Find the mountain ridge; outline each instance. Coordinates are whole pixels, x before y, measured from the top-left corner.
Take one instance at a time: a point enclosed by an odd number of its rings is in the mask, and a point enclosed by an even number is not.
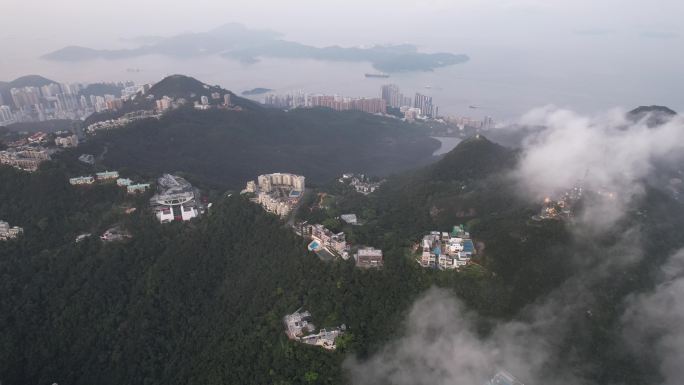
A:
[[[236,23],[231,23],[203,32],[182,34],[160,39],[135,48],[114,50],[106,49],[97,49],[71,45],[43,55],[42,59],[70,62],[98,59],[120,59],[152,54],[159,54],[175,57],[196,57],[214,54],[248,63],[256,62],[260,57],[305,58],[336,61],[371,62],[376,69],[388,72],[417,71],[427,71],[446,66],[462,63],[469,60],[468,55],[447,53],[420,53],[415,46],[407,44],[391,45],[366,48],[330,46],[321,48],[280,39],[280,34],[266,30],[253,30]]]

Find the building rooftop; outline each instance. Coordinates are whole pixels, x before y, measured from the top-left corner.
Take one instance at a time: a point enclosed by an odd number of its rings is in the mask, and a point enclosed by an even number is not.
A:
[[[159,193],[151,198],[151,203],[166,205],[179,205],[177,204],[187,203],[195,198],[195,190],[192,185],[183,178],[169,174],[165,174],[158,179],[158,183]]]

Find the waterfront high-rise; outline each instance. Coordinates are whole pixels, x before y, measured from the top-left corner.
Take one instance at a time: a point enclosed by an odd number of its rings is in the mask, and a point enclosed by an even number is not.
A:
[[[434,108],[432,98],[431,96],[423,95],[419,93],[416,93],[414,103],[414,107],[420,109],[420,115],[427,117],[434,117]]]
[[[13,115],[10,107],[5,105],[0,105],[0,123],[11,122],[15,119]]]
[[[41,94],[39,88],[35,87],[25,87],[23,88],[12,88],[10,91],[14,104],[16,108],[20,109],[37,105],[40,103]]]
[[[409,97],[405,97],[400,91],[399,87],[394,84],[389,84],[387,85],[383,85],[381,89],[381,98],[385,101],[387,106],[394,108],[398,108],[411,105],[411,100]]]

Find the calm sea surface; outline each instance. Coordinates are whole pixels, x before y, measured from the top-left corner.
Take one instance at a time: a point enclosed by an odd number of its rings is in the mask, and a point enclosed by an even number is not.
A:
[[[111,61],[99,60],[75,63],[49,62],[32,56],[21,58],[6,56],[0,59],[0,80],[9,80],[24,74],[39,74],[62,82],[87,82],[132,80],[138,82],[155,82],[167,75],[177,73],[189,75],[207,83],[220,85],[237,93],[257,87],[271,88],[280,93],[299,91],[365,97],[379,97],[381,84],[396,83],[405,95],[412,96],[417,92],[433,96],[434,102],[443,113],[475,117],[491,116],[498,120],[512,120],[533,108],[549,104],[571,108],[583,113],[590,113],[616,107],[630,108],[645,104],[665,104],[676,110],[684,111],[684,100],[681,96],[682,75],[671,75],[675,69],[653,70],[664,63],[652,63],[653,69],[642,63],[627,63],[619,68],[599,63],[571,62],[572,56],[525,53],[485,51],[471,54],[471,61],[429,72],[394,73],[389,79],[364,78],[364,73],[376,72],[369,63],[332,62],[309,60],[272,59],[266,58],[255,64],[245,64],[215,56],[186,59],[152,56]],[[256,100],[264,99],[261,95],[252,97]]]

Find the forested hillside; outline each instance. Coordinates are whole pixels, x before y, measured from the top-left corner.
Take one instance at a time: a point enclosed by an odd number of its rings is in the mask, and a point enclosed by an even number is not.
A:
[[[18,241],[22,248],[32,251],[38,251],[70,242],[80,233],[99,230],[118,217],[117,208],[124,202],[125,192],[113,185],[96,185],[86,189],[77,189],[69,184],[67,173],[60,164],[45,162],[38,172],[31,174],[5,166],[0,166],[0,219],[24,227],[26,235],[22,241]]]
[[[416,127],[393,119],[383,118],[360,112],[337,112],[325,109],[283,111],[272,109],[263,109],[256,111],[231,111],[219,110],[197,111],[187,108],[170,112],[159,120],[147,120],[134,123],[124,128],[100,134],[79,148],[79,152],[101,154],[106,147],[103,163],[112,168],[126,167],[143,172],[157,174],[170,171],[183,171],[194,175],[203,181],[234,189],[242,188],[245,182],[260,174],[274,172],[292,172],[305,175],[310,182],[319,183],[327,181],[344,172],[355,171],[383,175],[419,166],[432,160],[432,153],[440,144]]]
[[[378,348],[396,333],[405,310],[416,296],[433,284],[451,287],[476,308],[485,309],[490,301],[500,301],[494,280],[483,287],[485,277],[477,269],[458,275],[436,274],[417,269],[400,248],[389,250],[386,268],[380,271],[360,271],[347,262],[326,264],[307,252],[305,244],[275,218],[240,197],[219,201],[207,216],[189,224],[160,225],[145,211],[122,220],[134,237],[128,242],[104,244],[94,238],[78,243],[71,241],[40,248],[21,239],[0,244],[0,273],[2,280],[0,303],[0,379],[6,384],[59,382],[72,384],[171,383],[237,384],[254,383],[343,383],[344,379],[341,363],[348,353],[362,357]],[[282,316],[302,306],[310,310],[319,326],[347,325],[349,332],[336,352],[327,352],[288,341],[283,331]],[[55,199],[71,198],[71,191],[54,190]],[[14,194],[9,200],[15,205],[29,202]],[[25,225],[23,216],[10,216],[13,223]],[[33,227],[27,227],[26,240],[32,239]],[[111,199],[101,193],[101,205]],[[36,180],[49,176],[37,173]]]
[[[639,229],[646,258],[621,265],[608,280],[587,281],[582,289],[593,294],[585,308],[568,316],[573,338],[557,341],[559,351],[573,352],[573,364],[598,383],[657,383],[656,362],[636,356],[624,347],[619,333],[625,297],[653,286],[653,277],[669,253],[683,245],[684,210],[666,194],[649,188],[614,228],[587,244],[563,221],[530,221],[538,206],[520,199],[506,173],[517,154],[480,136],[464,142],[436,164],[391,178],[375,193],[367,197],[337,186],[327,190],[334,203],[312,210],[309,200],[299,215],[333,223],[340,212],[359,212],[365,225],[343,227],[352,243],[382,247],[386,263],[382,269],[360,270],[350,261],[323,262],[306,250],[306,243],[276,218],[240,196],[217,198],[208,214],[192,222],[159,225],[147,208],[146,197],[128,198],[113,186],[76,189],[67,184],[68,159],[46,163],[35,175],[0,167],[0,217],[25,228],[25,236],[0,244],[0,379],[4,384],[47,383],[92,384],[161,383],[244,384],[338,384],[348,382],[342,361],[352,356],[365,360],[403,332],[406,312],[420,295],[434,285],[450,290],[478,315],[478,331],[485,336],[494,324],[514,320],[529,307],[573,278],[573,272],[590,270],[623,242],[625,233]],[[415,261],[411,246],[428,230],[445,230],[461,222],[467,226],[481,251],[472,264],[458,272],[423,269]],[[311,311],[318,327],[346,324],[349,332],[338,341],[338,351],[330,352],[287,340],[281,318],[302,306]],[[95,237],[76,243],[73,238],[83,231],[100,231],[116,223],[131,232],[132,239],[117,243],[102,243]],[[124,216],[121,207],[137,207],[137,212]]]
[[[374,194],[363,196],[335,182],[322,187],[319,192],[327,194],[323,208],[313,207],[311,202],[298,213],[301,219],[336,226],[335,231],[344,230],[354,242],[369,243],[385,248],[402,246],[408,249],[426,233],[433,230],[444,231],[459,223],[465,224],[478,245],[481,253],[474,259],[486,277],[476,290],[482,295],[474,307],[481,313],[505,320],[520,314],[555,291],[596,270],[596,274],[608,274],[611,279],[587,280],[581,290],[592,298],[583,310],[588,313],[576,312],[568,319],[574,336],[560,342],[559,351],[573,351],[573,367],[588,372],[586,376],[599,383],[616,383],[637,384],[657,381],[657,362],[634,355],[625,346],[620,330],[625,301],[633,293],[650,289],[662,265],[672,253],[684,246],[678,229],[684,224],[684,208],[665,192],[651,187],[627,209],[626,216],[610,230],[590,237],[582,236],[581,220],[576,223],[557,220],[533,221],[532,217],[541,206],[523,198],[509,174],[516,162],[516,153],[479,137],[464,141],[436,164],[390,178]],[[622,256],[641,252],[629,249],[628,235],[639,239],[645,258],[611,267],[612,271],[599,273],[616,253]],[[335,218],[343,213],[357,213],[364,226],[343,225]],[[483,293],[496,287],[504,287],[488,297]],[[463,277],[462,272],[450,276]]]

